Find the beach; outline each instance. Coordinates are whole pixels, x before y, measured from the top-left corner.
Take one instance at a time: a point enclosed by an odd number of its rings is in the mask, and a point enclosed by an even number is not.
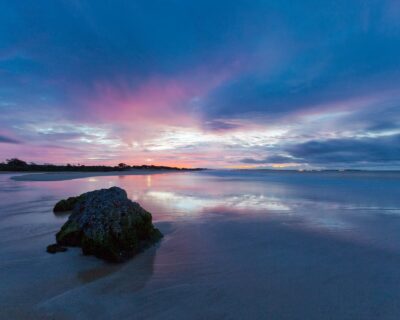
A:
[[[94,176],[54,174],[30,176],[6,174],[0,176],[0,298],[0,317],[7,319],[288,319],[398,319],[400,314],[400,268],[400,208],[399,173],[360,172],[350,173],[245,172],[220,170],[219,171],[152,173],[125,175],[98,174]],[[65,253],[51,255],[45,252],[46,246],[54,241],[54,235],[68,217],[64,215],[54,215],[52,211],[55,202],[62,198],[115,185],[124,188],[130,198],[152,212],[154,224],[166,235],[161,242],[124,264],[110,264],[92,257],[83,256],[79,249],[70,249]]]
[[[107,176],[119,176],[142,175],[146,175],[167,173],[176,172],[175,170],[165,170],[159,169],[155,170],[151,169],[129,169],[131,170],[118,171],[96,172],[48,172],[28,173],[24,172],[17,175],[12,176],[11,179],[18,181],[60,181],[85,178]],[[185,170],[182,171],[185,172]]]

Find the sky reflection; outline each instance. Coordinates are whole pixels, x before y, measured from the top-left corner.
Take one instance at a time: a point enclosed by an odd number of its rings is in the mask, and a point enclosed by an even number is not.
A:
[[[36,204],[39,212],[46,212],[47,217],[39,220],[35,216],[31,222],[35,224],[50,216],[51,208],[57,200],[91,190],[110,187],[115,185],[124,188],[131,199],[138,202],[152,213],[155,221],[169,221],[173,222],[210,219],[217,216],[233,219],[261,218],[288,224],[293,227],[332,232],[356,232],[374,234],[374,227],[384,215],[394,220],[400,219],[400,195],[397,186],[400,178],[397,174],[379,173],[375,174],[367,173],[316,173],[312,174],[232,171],[211,171],[196,173],[178,173],[124,176],[108,176],[53,182],[20,182],[8,180],[8,175],[1,175],[0,194],[1,219],[5,219],[9,214],[33,212]],[[16,224],[18,219],[10,218],[9,223]],[[12,190],[14,196],[10,198],[8,190]],[[29,222],[29,217],[24,216],[25,222]]]

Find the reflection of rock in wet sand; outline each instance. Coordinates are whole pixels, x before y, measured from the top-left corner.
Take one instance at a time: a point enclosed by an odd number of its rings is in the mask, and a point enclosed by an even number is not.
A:
[[[146,283],[149,281],[153,274],[154,270],[154,264],[156,253],[157,248],[155,247],[150,249],[139,260],[139,256],[124,264],[122,268],[110,278],[110,281],[107,281],[104,285],[99,287],[99,289],[103,294],[116,293],[129,293],[137,291],[145,287]]]
[[[111,264],[106,263],[108,264],[106,264],[82,271],[78,273],[78,279],[84,284],[86,284],[97,280],[112,274],[120,269],[121,269],[121,265]]]
[[[84,284],[88,284],[106,277],[112,278],[112,282],[105,281],[104,285],[100,285],[100,291],[105,292],[109,292],[114,290],[120,292],[126,292],[135,291],[141,289],[151,277],[153,273],[153,266],[157,248],[155,247],[150,249],[142,255],[141,259],[135,258],[124,264],[115,264],[107,263],[78,273],[78,279]]]

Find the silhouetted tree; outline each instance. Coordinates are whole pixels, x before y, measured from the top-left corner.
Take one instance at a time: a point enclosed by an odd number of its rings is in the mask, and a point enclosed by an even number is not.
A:
[[[119,169],[125,169],[129,167],[127,164],[123,163],[119,163],[118,166]]]
[[[6,160],[6,164],[11,167],[25,167],[29,165],[24,161],[16,158],[11,158],[13,159],[8,159]]]

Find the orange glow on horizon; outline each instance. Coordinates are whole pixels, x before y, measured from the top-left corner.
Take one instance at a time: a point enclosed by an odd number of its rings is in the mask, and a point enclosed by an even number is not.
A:
[[[297,167],[301,165],[297,163],[277,163],[279,164],[274,164],[270,165],[274,168],[278,168],[276,169],[280,168],[280,169],[284,168],[293,167]]]

